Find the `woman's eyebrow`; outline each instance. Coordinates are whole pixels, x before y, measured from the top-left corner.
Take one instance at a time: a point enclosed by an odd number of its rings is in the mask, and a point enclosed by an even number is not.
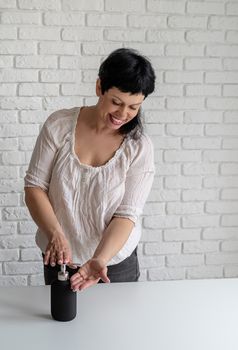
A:
[[[113,97],[118,99],[122,102],[124,103],[120,98],[114,95],[112,95]],[[139,105],[144,101],[138,103],[134,103],[130,105]]]

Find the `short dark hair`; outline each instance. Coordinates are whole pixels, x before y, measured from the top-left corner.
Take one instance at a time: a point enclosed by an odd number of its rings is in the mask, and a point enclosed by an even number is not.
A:
[[[150,61],[135,50],[127,48],[121,48],[112,52],[102,63],[99,69],[99,73],[102,95],[111,88],[116,87],[121,91],[133,94],[137,94],[142,93],[146,97],[154,91],[155,83],[155,74]],[[142,132],[142,125],[139,111],[138,115],[129,122],[123,125],[120,129],[121,134],[126,134],[133,130]]]

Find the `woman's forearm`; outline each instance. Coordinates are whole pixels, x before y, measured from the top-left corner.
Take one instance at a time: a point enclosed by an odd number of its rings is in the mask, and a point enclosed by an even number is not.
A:
[[[41,188],[37,187],[25,187],[25,202],[28,208],[32,218],[39,228],[43,230],[47,235],[49,239],[56,233],[63,233],[62,229],[56,217],[51,204],[48,197],[47,193],[42,190]]]
[[[114,256],[118,253],[127,241],[134,226],[134,223],[130,219],[124,218],[114,217],[104,232],[101,240],[94,254],[93,258],[97,258],[103,261],[106,265],[111,259]]]

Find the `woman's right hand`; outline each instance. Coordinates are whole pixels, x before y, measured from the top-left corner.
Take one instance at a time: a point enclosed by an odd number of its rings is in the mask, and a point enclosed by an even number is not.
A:
[[[64,263],[64,264],[68,264],[72,263],[72,255],[70,247],[68,242],[66,238],[63,233],[59,232],[53,234],[50,238],[45,252],[44,263],[47,266],[50,262],[51,267],[56,265],[56,263],[60,265]]]

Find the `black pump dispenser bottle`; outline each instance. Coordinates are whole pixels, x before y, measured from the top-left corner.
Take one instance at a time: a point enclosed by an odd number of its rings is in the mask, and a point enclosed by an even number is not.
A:
[[[51,314],[53,318],[58,321],[70,321],[75,318],[77,311],[77,293],[72,291],[70,287],[69,276],[68,272],[66,270],[66,266],[64,263],[61,267],[61,271],[58,272],[58,278],[51,285]]]

